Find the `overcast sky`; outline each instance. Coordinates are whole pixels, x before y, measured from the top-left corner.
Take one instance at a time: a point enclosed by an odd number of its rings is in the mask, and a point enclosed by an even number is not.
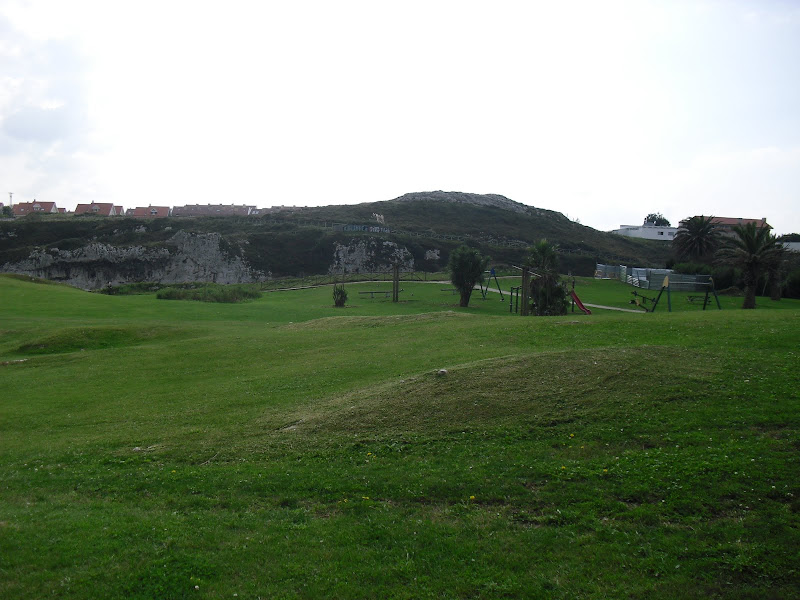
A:
[[[661,212],[673,222],[697,214],[768,219],[777,233],[800,232],[800,1],[481,1],[177,1],[0,0],[0,201],[50,200],[71,210],[81,202],[112,202],[126,207],[202,203],[314,206],[388,200],[408,192],[438,190],[501,194],[528,205],[556,210],[602,231],[641,222],[648,212]]]

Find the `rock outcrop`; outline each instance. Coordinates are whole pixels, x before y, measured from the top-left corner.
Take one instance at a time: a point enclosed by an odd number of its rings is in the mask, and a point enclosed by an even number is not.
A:
[[[360,273],[388,271],[395,264],[399,264],[402,271],[414,271],[414,259],[409,251],[393,242],[374,238],[361,238],[353,241],[346,245],[335,243],[333,262],[329,269],[329,274],[340,273]]]
[[[530,213],[532,208],[528,206],[512,200],[504,196],[495,194],[481,194],[458,192],[431,191],[429,192],[421,192],[409,193],[394,199],[394,201],[408,202],[421,201],[428,201],[469,204],[477,206],[487,206],[499,208],[513,212],[523,214]]]
[[[74,250],[61,250],[54,248],[33,251],[28,258],[16,263],[7,263],[0,267],[0,271],[18,273],[66,283],[87,290],[142,281],[169,283],[204,281],[226,284],[255,282],[263,279],[269,275],[253,270],[238,256],[229,256],[220,247],[221,236],[217,233],[195,234],[180,231],[159,247],[145,247],[141,246],[119,247],[108,244],[95,242]]]

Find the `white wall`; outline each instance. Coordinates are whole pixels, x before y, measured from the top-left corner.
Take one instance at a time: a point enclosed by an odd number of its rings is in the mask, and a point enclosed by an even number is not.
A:
[[[674,238],[677,231],[676,227],[650,226],[645,226],[621,225],[619,229],[611,231],[611,233],[632,237],[665,241],[671,242]]]

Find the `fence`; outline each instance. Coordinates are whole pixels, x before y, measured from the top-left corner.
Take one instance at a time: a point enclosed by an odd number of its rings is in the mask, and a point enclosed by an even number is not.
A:
[[[622,265],[606,265],[597,263],[595,273],[595,278],[604,279],[616,279],[638,288],[649,290],[657,290],[663,287],[665,278],[669,275],[669,288],[674,291],[705,291],[711,282],[711,275],[696,275],[678,274],[669,269],[632,268]]]
[[[374,282],[392,282],[392,270],[382,271],[341,274],[324,274],[293,277],[283,277],[266,280],[260,283],[260,290],[265,291],[272,291],[328,285],[339,283]],[[400,281],[421,281],[447,279],[449,275],[442,273],[432,273],[400,270]]]

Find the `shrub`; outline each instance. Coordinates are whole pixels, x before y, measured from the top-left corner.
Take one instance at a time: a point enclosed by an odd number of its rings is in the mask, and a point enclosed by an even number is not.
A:
[[[741,272],[733,267],[729,266],[718,266],[713,269],[712,276],[714,283],[716,289],[728,288],[734,286],[739,286],[741,283]]]
[[[153,282],[135,282],[128,284],[124,284],[117,286],[107,286],[96,291],[99,293],[109,295],[128,295],[151,294],[160,290],[162,286],[160,284]]]
[[[177,300],[190,300],[210,302],[229,303],[236,303],[261,297],[261,292],[252,288],[242,285],[237,285],[225,286],[213,284],[210,284],[193,289],[182,287],[168,287],[157,292],[156,296],[158,299]]]
[[[790,298],[800,299],[800,269],[797,269],[790,272],[785,282],[783,292],[785,297]]]
[[[532,268],[534,275],[530,284],[530,300],[532,313],[538,316],[566,315],[568,303],[566,286],[560,280],[558,273],[558,246],[550,243],[546,239],[542,239],[532,246],[529,251],[529,255],[526,261],[526,265]]]
[[[335,284],[333,289],[333,293],[334,305],[337,307],[344,307],[347,300],[348,295],[345,289],[344,284]]]
[[[681,263],[676,263],[671,267],[676,273],[693,275],[700,274],[711,275],[713,270],[711,265],[699,262],[679,262]]]

